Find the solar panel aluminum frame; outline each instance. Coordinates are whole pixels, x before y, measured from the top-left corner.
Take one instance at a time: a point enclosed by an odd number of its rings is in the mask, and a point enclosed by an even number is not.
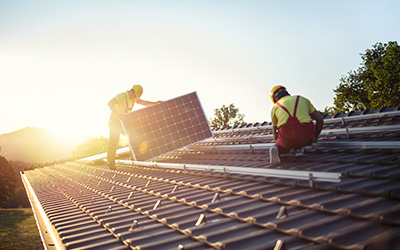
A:
[[[171,152],[188,146],[208,138],[213,137],[213,133],[204,112],[203,108],[196,92],[192,92],[166,101],[125,114],[121,122],[124,132],[128,136],[129,147],[135,161],[148,161]]]

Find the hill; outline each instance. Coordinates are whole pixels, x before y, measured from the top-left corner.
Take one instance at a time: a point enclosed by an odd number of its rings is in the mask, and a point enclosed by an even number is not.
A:
[[[72,152],[76,145],[61,142],[57,140],[52,132],[44,129],[33,127],[26,127],[26,128],[10,133],[0,135],[0,154],[8,160],[19,161],[34,163],[42,163],[56,161],[69,158],[72,154]]]

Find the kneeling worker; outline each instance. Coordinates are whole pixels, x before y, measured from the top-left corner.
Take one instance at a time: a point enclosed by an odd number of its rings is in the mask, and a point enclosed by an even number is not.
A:
[[[125,92],[119,94],[109,101],[108,105],[112,112],[109,121],[110,133],[108,146],[107,151],[107,156],[108,168],[116,170],[115,165],[116,151],[120,136],[121,133],[124,133],[121,122],[123,115],[131,111],[135,103],[137,103],[146,106],[150,106],[161,102],[162,101],[155,102],[147,101],[140,99],[143,92],[142,86],[138,85],[134,85],[131,89]]]
[[[273,130],[273,134],[276,141],[274,146],[270,147],[270,163],[273,165],[280,163],[279,155],[283,153],[287,153],[292,149],[298,149],[311,144],[316,141],[323,127],[323,118],[307,98],[300,96],[291,96],[287,91],[285,87],[279,85],[272,88],[270,96],[275,105],[272,107],[271,115]],[[315,127],[312,119],[316,121]]]

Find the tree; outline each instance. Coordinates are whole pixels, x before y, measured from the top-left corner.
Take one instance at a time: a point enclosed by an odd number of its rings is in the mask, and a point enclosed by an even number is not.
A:
[[[89,138],[86,142],[83,143],[78,145],[73,152],[73,157],[79,159],[77,158],[82,158],[86,157],[105,152],[107,148],[108,143],[108,139],[102,136],[100,137],[93,137]]]
[[[239,108],[234,107],[234,104],[231,104],[228,106],[223,105],[220,109],[215,109],[214,112],[214,117],[211,121],[211,127],[214,129],[223,128],[231,126],[234,127],[234,126],[245,125],[246,123],[244,120],[244,115],[239,113]]]
[[[0,156],[0,203],[6,203],[13,198],[16,193],[16,183],[17,181],[16,176],[14,170],[11,165],[4,157]]]
[[[367,49],[365,54],[361,54],[362,62],[360,67],[355,71],[350,71],[347,76],[342,76],[339,85],[334,91],[336,95],[334,98],[334,109],[326,108],[330,113],[337,112],[344,113],[352,110],[359,111],[366,109],[378,109],[385,106],[392,107],[400,105],[400,48],[397,41],[385,43],[376,43],[372,49]]]

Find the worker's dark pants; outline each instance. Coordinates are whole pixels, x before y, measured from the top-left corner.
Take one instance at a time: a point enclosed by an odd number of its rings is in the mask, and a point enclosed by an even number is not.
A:
[[[276,147],[277,145],[280,154],[288,153],[292,149],[298,149],[311,144],[315,138],[315,130],[313,122],[309,122],[311,123],[303,124],[299,123],[295,124],[286,124],[278,128],[278,138],[276,142]]]
[[[120,121],[112,118],[110,118],[109,123],[110,130],[109,141],[107,151],[107,161],[109,166],[113,166],[115,165],[116,153],[117,147],[119,142],[120,134],[123,133],[122,125],[121,125]]]

